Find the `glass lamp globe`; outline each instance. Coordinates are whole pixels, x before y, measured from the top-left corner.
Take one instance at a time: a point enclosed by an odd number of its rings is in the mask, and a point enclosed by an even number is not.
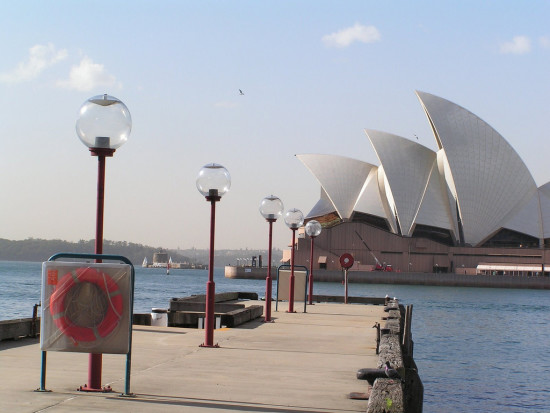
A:
[[[303,225],[304,219],[303,215],[301,211],[295,208],[294,208],[292,209],[291,209],[286,212],[284,217],[285,223],[290,229],[297,229],[301,227]]]
[[[105,94],[92,97],[84,102],[79,111],[79,117],[76,123],[76,131],[79,138],[87,147],[92,148],[117,149],[127,141],[131,131],[132,122],[130,112],[124,103],[118,99],[109,95]]]
[[[231,183],[231,178],[229,173],[226,168],[221,165],[215,163],[211,163],[204,166],[199,172],[196,182],[197,188],[202,195],[206,197],[212,196],[219,197],[223,196],[230,189]]]
[[[322,230],[322,226],[319,222],[315,220],[311,220],[306,224],[305,229],[306,234],[312,238],[319,236]]]
[[[273,195],[269,195],[271,196],[266,197],[262,200],[260,205],[259,210],[261,214],[266,220],[270,220],[275,221],[282,216],[283,211],[284,207],[282,201],[277,197]]]

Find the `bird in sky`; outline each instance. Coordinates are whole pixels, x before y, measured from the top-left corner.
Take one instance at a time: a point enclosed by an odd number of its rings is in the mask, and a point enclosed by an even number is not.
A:
[[[387,361],[386,360],[385,367],[385,372],[387,377],[393,380],[399,380],[402,382],[400,383],[405,383],[405,381],[401,376],[395,369],[391,368],[390,363]]]
[[[419,139],[417,135],[415,133],[414,135],[417,140]]]
[[[244,92],[240,89],[239,88],[239,93],[240,95],[244,95]]]

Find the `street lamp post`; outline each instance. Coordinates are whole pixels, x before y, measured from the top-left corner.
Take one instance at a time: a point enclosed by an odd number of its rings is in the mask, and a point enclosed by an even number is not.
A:
[[[294,312],[294,283],[295,279],[294,274],[295,241],[295,234],[296,230],[302,226],[304,221],[303,215],[301,211],[295,208],[294,208],[287,211],[284,218],[286,224],[292,231],[291,258],[291,274],[289,280],[289,303],[288,312]]]
[[[218,164],[212,163],[204,166],[199,172],[196,182],[197,189],[206,199],[211,205],[210,241],[209,262],[209,275],[206,287],[205,322],[205,340],[201,347],[218,347],[213,345],[215,290],[215,286],[213,274],[214,270],[214,246],[215,224],[215,205],[230,188],[231,184],[231,180],[230,175],[226,168]]]
[[[106,94],[93,97],[84,102],[79,111],[79,117],[76,123],[76,131],[79,138],[89,149],[92,156],[97,156],[98,162],[97,199],[95,253],[102,254],[103,248],[104,189],[105,185],[105,158],[113,156],[115,151],[127,141],[131,130],[132,122],[130,112],[123,102],[112,96]],[[101,388],[102,362],[102,354],[89,354],[88,384],[79,389],[83,391],[110,391],[110,387]],[[95,262],[102,262],[98,258]]]
[[[306,224],[305,229],[306,234],[311,238],[310,264],[309,284],[308,299],[308,304],[312,306],[313,284],[313,268],[314,246],[314,239],[319,236],[322,230],[322,226],[319,222],[315,220],[311,220]]]
[[[261,214],[269,224],[268,262],[268,265],[266,281],[265,310],[265,322],[271,322],[271,308],[272,286],[271,268],[272,254],[272,231],[273,223],[282,216],[283,209],[284,209],[282,201],[278,197],[271,195],[262,199],[259,209]]]

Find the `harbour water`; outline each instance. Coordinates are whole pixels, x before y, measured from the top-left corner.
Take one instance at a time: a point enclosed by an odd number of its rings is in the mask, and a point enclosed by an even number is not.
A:
[[[349,284],[349,296],[396,296],[405,304],[414,304],[412,328],[414,343],[414,355],[424,386],[424,412],[550,412],[550,291],[544,290],[477,289],[471,288],[386,285]],[[150,312],[152,307],[167,308],[170,297],[181,297],[193,294],[204,294],[207,275],[205,270],[172,270],[170,275],[166,275],[165,270],[136,268],[135,313]],[[33,305],[39,302],[41,285],[41,263],[0,262],[0,320],[31,317]],[[253,291],[264,297],[265,281],[257,280],[225,279],[223,268],[216,268],[215,273],[216,291]],[[343,295],[344,289],[340,283],[316,283],[314,294]]]

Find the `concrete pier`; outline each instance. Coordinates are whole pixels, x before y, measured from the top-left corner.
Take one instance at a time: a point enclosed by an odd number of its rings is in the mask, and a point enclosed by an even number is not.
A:
[[[522,276],[500,275],[472,275],[452,273],[393,272],[369,271],[357,271],[353,270],[348,272],[348,282],[353,283],[376,284],[419,285],[495,288],[540,289],[550,289],[550,276]],[[267,268],[252,268],[229,266],[225,268],[225,278],[265,279]],[[341,282],[343,278],[343,271],[325,270],[315,270],[314,275],[315,282]],[[272,277],[276,281],[277,271],[276,269],[272,271]]]
[[[86,393],[75,390],[87,381],[88,354],[77,353],[47,352],[46,388],[51,392],[34,392],[40,385],[40,351],[37,338],[0,342],[0,411],[35,412],[104,412],[108,411],[131,412],[175,411],[196,412],[247,411],[271,413],[284,412],[306,412],[367,411],[368,400],[349,400],[348,394],[366,392],[367,382],[356,378],[357,369],[368,367],[376,368],[379,360],[376,350],[376,329],[371,327],[386,315],[383,306],[331,304],[317,304],[307,307],[307,313],[286,313],[287,303],[279,303],[279,311],[273,313],[274,323],[262,323],[259,319],[235,328],[214,330],[214,340],[221,348],[200,348],[204,338],[204,330],[166,327],[135,326],[133,336],[132,369],[130,390],[135,397],[123,397],[126,355],[103,355],[103,384],[113,387],[113,393]]]

